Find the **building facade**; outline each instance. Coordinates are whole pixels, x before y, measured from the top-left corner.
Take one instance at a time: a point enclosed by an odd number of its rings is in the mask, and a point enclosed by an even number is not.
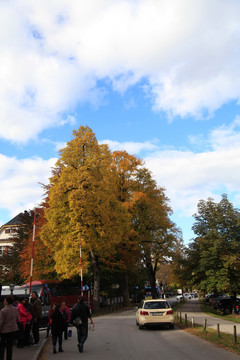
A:
[[[18,229],[24,224],[23,221],[23,213],[20,213],[8,222],[0,227],[0,256],[2,256],[4,252],[7,252],[9,247],[13,246],[13,239],[17,234]]]

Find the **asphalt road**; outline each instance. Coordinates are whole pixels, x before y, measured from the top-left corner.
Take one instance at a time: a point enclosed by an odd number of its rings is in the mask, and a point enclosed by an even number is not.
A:
[[[218,348],[198,338],[178,329],[171,330],[163,327],[162,328],[146,330],[139,330],[136,325],[134,309],[129,311],[107,315],[94,318],[95,326],[95,331],[90,331],[89,336],[84,346],[84,352],[80,354],[77,348],[77,338],[76,329],[73,327],[73,336],[68,340],[63,341],[63,345],[64,353],[52,354],[52,346],[49,342],[43,358],[45,360],[62,360],[69,359],[74,360],[82,358],[92,360],[147,360],[145,359],[158,360],[163,357],[166,360],[203,360],[207,359],[216,360],[240,360],[239,356],[230,352]]]

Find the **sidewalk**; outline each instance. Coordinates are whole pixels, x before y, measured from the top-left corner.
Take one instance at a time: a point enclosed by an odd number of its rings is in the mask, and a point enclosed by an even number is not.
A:
[[[181,313],[182,319],[182,321],[185,321],[185,314],[187,314],[187,320],[191,322],[193,317],[194,319],[194,323],[197,324],[204,325],[205,319],[207,320],[207,327],[210,328],[217,330],[217,324],[219,324],[220,332],[222,332],[232,334],[234,333],[234,326],[236,326],[237,335],[240,335],[240,324],[238,323],[232,322],[208,315],[203,312],[202,313],[200,302],[196,299],[197,300],[193,299],[189,300],[180,307],[179,307],[177,313]]]
[[[18,349],[15,344],[13,347],[13,360],[38,360],[40,357],[45,345],[48,340],[47,338],[46,340],[46,329],[42,330],[40,330],[40,346],[36,347],[28,346],[23,347],[25,348],[19,349]]]

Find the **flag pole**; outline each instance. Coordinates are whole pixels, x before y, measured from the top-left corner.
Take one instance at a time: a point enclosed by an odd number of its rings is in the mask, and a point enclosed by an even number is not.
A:
[[[82,251],[81,246],[82,248],[81,244],[82,246],[81,241],[81,236],[79,233],[79,239],[80,255],[80,268],[81,284],[81,295],[83,295],[83,277],[82,262]]]
[[[36,207],[34,210],[34,217],[33,228],[32,245],[31,262],[30,275],[30,279],[29,292],[30,297],[31,295],[32,281],[33,267],[34,251],[35,234],[36,222]]]

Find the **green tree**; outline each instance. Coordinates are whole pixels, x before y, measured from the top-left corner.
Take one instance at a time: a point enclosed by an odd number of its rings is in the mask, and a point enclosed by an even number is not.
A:
[[[240,279],[240,214],[239,210],[234,208],[232,204],[228,199],[226,195],[222,195],[221,201],[217,204],[210,197],[207,201],[201,200],[198,205],[198,212],[194,215],[195,221],[193,228],[194,233],[197,235],[193,242],[190,244],[188,252],[189,271],[192,275],[192,282],[203,291],[212,292],[228,292],[235,294],[239,291]]]

